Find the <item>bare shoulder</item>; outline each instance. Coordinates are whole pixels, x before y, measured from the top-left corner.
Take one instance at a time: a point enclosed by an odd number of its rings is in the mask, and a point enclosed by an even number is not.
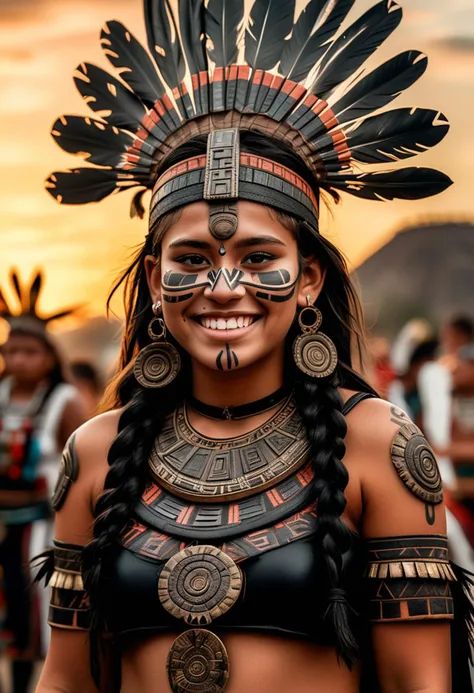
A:
[[[364,501],[362,524],[364,536],[394,536],[398,534],[445,533],[445,521],[441,478],[434,453],[420,430],[403,410],[382,399],[372,398],[360,402],[347,416],[348,431],[346,438],[348,467],[356,472],[360,483]]]
[[[97,415],[82,425],[75,433],[74,440],[75,452],[82,475],[89,478],[91,486],[95,489],[102,488],[108,469],[107,458],[110,447],[117,434],[119,420],[123,409],[117,409]]]

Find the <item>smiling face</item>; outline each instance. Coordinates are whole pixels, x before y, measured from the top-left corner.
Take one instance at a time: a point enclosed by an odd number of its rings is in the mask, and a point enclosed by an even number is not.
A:
[[[266,206],[240,200],[238,204],[239,228],[232,238],[223,242],[214,238],[209,231],[209,208],[207,203],[201,202],[186,206],[178,219],[165,234],[161,241],[159,262],[147,257],[147,274],[153,301],[161,300],[163,307],[163,317],[170,332],[191,357],[208,368],[229,371],[255,364],[276,351],[283,357],[285,338],[293,322],[298,306],[306,306],[306,294],[315,300],[321,288],[323,275],[317,262],[311,262],[301,269],[295,235],[283,226]]]

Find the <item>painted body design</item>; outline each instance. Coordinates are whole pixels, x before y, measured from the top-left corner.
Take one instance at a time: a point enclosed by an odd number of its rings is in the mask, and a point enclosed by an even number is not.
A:
[[[286,269],[255,273],[250,273],[237,269],[221,268],[217,270],[210,270],[205,280],[200,280],[199,274],[186,274],[170,271],[166,272],[163,278],[162,291],[164,300],[169,303],[178,303],[186,301],[194,297],[197,290],[208,288],[214,291],[219,281],[225,281],[231,291],[241,285],[256,291],[256,298],[277,302],[285,302],[293,297],[299,277],[292,281],[290,273]]]
[[[227,370],[228,372],[239,365],[239,360],[235,352],[231,349],[229,344],[225,344],[225,350],[220,351],[216,359],[216,364],[218,369],[222,371]]]

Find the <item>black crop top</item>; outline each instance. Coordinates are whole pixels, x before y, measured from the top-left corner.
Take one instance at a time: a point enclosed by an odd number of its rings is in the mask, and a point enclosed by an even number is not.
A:
[[[244,585],[239,599],[230,610],[212,623],[212,629],[253,630],[304,637],[324,644],[330,644],[326,637],[326,629],[321,627],[324,610],[327,606],[326,596],[326,585],[322,582],[325,572],[320,565],[324,559],[313,536],[266,552],[245,561],[242,566]],[[116,552],[104,596],[109,624],[113,632],[127,639],[136,635],[137,631],[158,632],[165,630],[176,632],[182,629],[184,625],[165,610],[159,600],[157,587],[160,574],[166,561],[154,561],[120,547]],[[348,581],[353,587],[352,601],[358,602],[357,586],[361,583],[360,541],[354,534],[354,545],[347,561],[347,568],[351,577]]]

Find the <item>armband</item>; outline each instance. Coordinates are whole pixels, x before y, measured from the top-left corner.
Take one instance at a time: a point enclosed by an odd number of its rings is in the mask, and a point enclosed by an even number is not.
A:
[[[365,575],[365,583],[368,602],[368,619],[377,622],[437,619],[454,619],[454,613],[450,584],[456,577],[450,564],[446,537],[438,535],[421,535],[369,540],[366,544],[369,559]]]
[[[85,592],[81,573],[82,553],[83,547],[54,541],[54,571],[49,582],[51,593],[48,622],[51,626],[63,629],[88,630],[90,618],[90,607],[88,598]]]

